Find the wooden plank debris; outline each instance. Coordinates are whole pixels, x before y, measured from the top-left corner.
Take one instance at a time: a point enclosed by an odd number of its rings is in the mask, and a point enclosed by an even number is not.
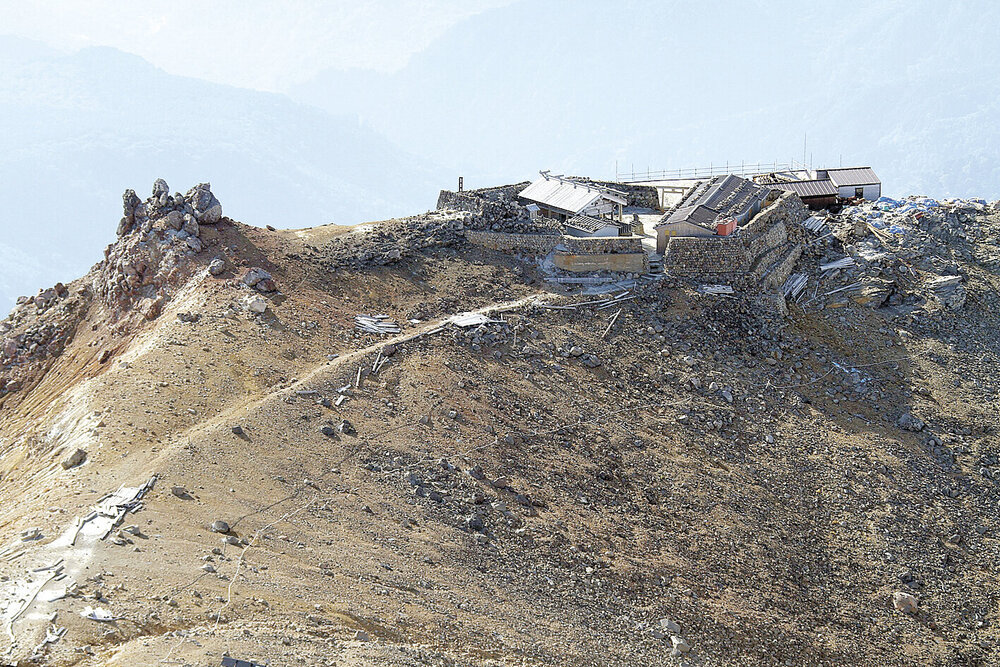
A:
[[[819,216],[813,215],[808,218],[801,223],[804,228],[814,232],[819,232],[825,227],[826,223],[825,219]]]
[[[549,304],[539,304],[540,307],[553,310],[570,310],[575,311],[578,307],[593,306],[598,310],[608,309],[626,301],[634,300],[636,296],[631,294],[628,289],[620,294],[602,299],[598,299],[570,304],[561,305]]]
[[[805,288],[808,282],[808,275],[797,273],[789,276],[783,286],[783,293],[786,298],[796,299],[802,292]]]
[[[382,335],[401,333],[401,329],[398,324],[386,315],[375,315],[357,314],[354,319],[356,328],[365,332]]]
[[[615,323],[621,314],[623,309],[619,309],[614,315],[611,319],[607,327],[602,335],[602,339],[606,338],[612,329]]]
[[[730,285],[712,284],[702,284],[697,287],[697,291],[702,294],[713,295],[730,295],[734,293],[734,289]]]
[[[838,260],[826,264],[820,265],[820,270],[824,272],[847,268],[855,265],[855,261],[853,257],[845,257]]]

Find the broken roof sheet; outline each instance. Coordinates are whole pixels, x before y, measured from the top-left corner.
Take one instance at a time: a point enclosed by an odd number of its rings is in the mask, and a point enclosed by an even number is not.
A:
[[[596,218],[584,215],[579,215],[572,218],[565,223],[567,227],[572,227],[581,231],[591,233],[610,227],[618,228],[618,223],[614,221]]]
[[[865,185],[876,184],[880,184],[880,180],[870,167],[854,167],[850,168],[826,169],[827,175],[836,187]]]
[[[833,196],[837,194],[837,189],[831,181],[827,179],[816,179],[812,180],[808,180],[789,182],[763,184],[764,187],[797,193],[800,197]]]
[[[683,207],[676,210],[662,222],[656,225],[655,228],[659,228],[667,225],[685,222],[714,230],[715,228],[715,222],[719,214],[711,208],[701,205]]]
[[[539,203],[547,207],[575,213],[579,213],[601,199],[605,199],[623,205],[627,203],[624,198],[609,191],[598,187],[542,174],[544,175],[519,193],[519,197]]]

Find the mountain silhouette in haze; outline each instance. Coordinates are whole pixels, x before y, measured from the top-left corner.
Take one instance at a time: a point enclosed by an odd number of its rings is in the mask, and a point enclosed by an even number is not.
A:
[[[169,75],[136,56],[100,46],[65,55],[29,40],[0,36],[0,112],[6,131],[0,135],[0,189],[5,201],[0,220],[0,304],[8,310],[16,294],[33,294],[37,289],[83,273],[113,239],[121,210],[121,192],[130,186],[144,196],[155,178],[163,177],[176,189],[207,180],[225,203],[227,215],[261,225],[300,227],[329,223],[350,224],[408,214],[433,207],[439,184],[429,164],[400,150],[350,116],[339,116],[289,100],[283,95],[250,91]]]
[[[329,70],[289,92],[295,98],[336,112],[356,114],[399,146],[465,174],[467,183],[482,185],[527,176],[543,168],[608,178],[621,171],[791,160],[811,159],[817,166],[874,165],[890,194],[1000,197],[1000,101],[994,92],[1000,82],[999,48],[990,31],[1000,17],[998,6],[884,2],[855,7],[795,4],[793,13],[769,3],[745,2],[723,4],[622,2],[613,6],[558,0],[520,3],[474,16],[460,23],[394,74]]]

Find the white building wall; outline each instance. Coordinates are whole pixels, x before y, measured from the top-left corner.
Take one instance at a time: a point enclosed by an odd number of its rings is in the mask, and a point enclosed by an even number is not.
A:
[[[619,229],[617,225],[613,225],[602,228],[593,233],[589,233],[567,226],[566,231],[567,235],[578,237],[615,237],[619,236]]]
[[[863,187],[864,194],[863,195],[864,199],[871,200],[877,200],[881,195],[880,184],[868,184],[870,185],[858,186],[842,186],[838,188],[838,195],[842,198],[853,198],[857,187]]]

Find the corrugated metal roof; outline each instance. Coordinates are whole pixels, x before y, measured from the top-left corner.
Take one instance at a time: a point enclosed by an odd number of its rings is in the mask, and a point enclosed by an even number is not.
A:
[[[712,208],[718,208],[718,205],[734,192],[739,189],[746,183],[751,183],[737,176],[731,174],[716,179],[716,180],[706,193],[700,198],[697,203]]]
[[[824,179],[822,180],[809,180],[779,183],[763,184],[769,188],[797,193],[800,197],[829,196],[833,196],[837,194],[837,189],[830,180]]]
[[[550,176],[543,176],[521,191],[519,197],[539,203],[547,207],[570,212],[575,214],[580,212],[601,199],[606,199],[623,205],[627,203],[624,199],[603,189]]]
[[[619,228],[618,222],[614,221],[596,218],[584,215],[578,215],[568,220],[565,224],[569,227],[573,227],[581,231],[592,233],[610,227]]]
[[[880,184],[880,180],[870,167],[856,167],[852,168],[832,169],[826,169],[828,177],[837,187],[866,185],[875,184]]]
[[[687,222],[714,230],[714,223],[719,214],[709,207],[701,205],[694,205],[680,208],[676,210],[664,221],[656,225],[656,229],[666,225],[683,222]]]
[[[688,222],[714,231],[716,219],[720,217],[732,217],[744,222],[753,214],[766,199],[771,190],[771,186],[763,186],[744,178],[730,174],[699,183],[688,192],[680,206],[654,227],[658,229],[664,226],[681,222]]]

